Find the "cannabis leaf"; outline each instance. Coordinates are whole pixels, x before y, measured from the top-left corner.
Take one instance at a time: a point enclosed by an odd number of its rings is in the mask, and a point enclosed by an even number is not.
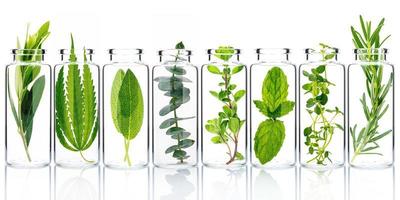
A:
[[[190,100],[190,89],[186,87],[184,83],[189,83],[192,81],[185,77],[187,71],[182,67],[177,65],[177,63],[172,66],[167,66],[166,70],[170,72],[172,76],[165,76],[157,77],[153,80],[158,82],[158,89],[165,92],[164,95],[171,98],[169,104],[163,107],[159,112],[159,116],[166,116],[171,113],[173,113],[173,117],[169,118],[162,122],[159,126],[160,129],[167,129],[166,134],[170,136],[170,137],[178,142],[176,144],[169,147],[165,150],[165,153],[168,154],[172,153],[172,156],[178,160],[183,164],[184,160],[190,157],[184,149],[191,147],[196,141],[189,139],[190,133],[179,125],[179,121],[195,118],[194,116],[190,117],[178,117],[177,109]],[[184,43],[180,42],[174,47],[179,51],[175,57],[175,62],[179,60],[180,53],[179,49],[184,49]]]
[[[384,43],[390,36],[390,35],[381,40],[380,33],[386,19],[382,18],[377,27],[373,31],[371,21],[367,21],[365,22],[362,16],[359,16],[362,33],[358,32],[352,25],[351,30],[353,38],[353,43],[357,49],[365,49],[366,51],[364,55],[360,55],[361,61],[372,64],[366,64],[361,66],[363,70],[366,80],[365,80],[367,92],[367,96],[364,92],[360,100],[367,122],[365,127],[358,131],[357,130],[357,123],[350,129],[350,133],[352,140],[354,154],[350,161],[354,161],[357,156],[362,155],[383,155],[377,151],[380,146],[378,145],[379,140],[392,133],[392,130],[381,131],[379,121],[385,114],[390,106],[384,101],[393,85],[394,73],[390,73],[389,79],[385,84],[383,81],[383,66],[376,63],[380,60],[379,56],[372,52],[372,48],[381,48]]]
[[[268,72],[264,79],[262,89],[262,100],[257,100],[253,101],[255,105],[261,113],[265,115],[268,119],[260,123],[254,138],[254,149],[256,157],[257,157],[262,165],[272,160],[279,152],[283,144],[285,136],[285,127],[283,122],[276,119],[288,114],[294,109],[295,103],[287,100],[289,86],[287,82],[287,78],[281,68],[277,67],[273,67]]]
[[[36,33],[29,35],[29,24],[28,26],[24,46],[22,50],[22,55],[17,55],[16,60],[27,64],[24,64],[16,66],[15,73],[15,88],[17,96],[17,100],[15,103],[11,95],[9,80],[9,73],[7,76],[8,81],[7,88],[7,93],[14,119],[15,119],[18,129],[18,133],[21,137],[28,162],[31,162],[31,157],[29,151],[29,145],[31,140],[34,121],[34,117],[40,102],[45,86],[45,76],[43,75],[39,76],[41,68],[42,67],[34,62],[41,61],[42,56],[31,52],[35,50],[41,49],[43,43],[50,34],[49,30],[50,22],[45,22]],[[17,38],[17,48],[20,48],[19,40]]]
[[[231,69],[230,64],[223,64],[223,69],[220,69],[216,66],[211,64],[207,66],[208,71],[213,74],[218,75],[222,78],[222,82],[218,84],[221,88],[219,92],[215,91],[210,91],[210,94],[223,103],[222,112],[219,112],[218,117],[207,121],[205,128],[207,131],[215,135],[210,140],[215,144],[223,144],[227,146],[229,159],[226,164],[230,164],[236,160],[243,160],[244,156],[238,151],[239,135],[240,130],[245,123],[245,120],[240,119],[237,113],[237,102],[246,94],[246,90],[238,90],[235,92],[237,85],[230,82],[233,75],[238,73],[244,69],[244,65],[235,66]],[[233,47],[220,46],[215,52],[216,57],[224,61],[228,61],[233,56],[235,51]]]
[[[133,72],[129,68],[125,73],[121,68],[116,74],[113,82],[111,94],[111,108],[114,125],[117,131],[123,135],[124,139],[125,155],[124,159],[128,164],[128,166],[131,166],[131,161],[129,155],[129,151],[130,141],[136,137],[140,130],[143,122],[144,103],[142,93],[139,82]]]
[[[91,146],[97,135],[98,129],[98,120],[96,108],[97,106],[96,95],[91,72],[86,59],[86,49],[84,55],[83,73],[82,74],[76,59],[74,48],[74,43],[72,33],[71,35],[71,46],[70,63],[68,66],[67,81],[64,80],[64,65],[60,70],[58,74],[55,89],[56,129],[56,134],[61,144],[70,151],[79,152],[83,160],[87,162],[93,162],[86,159],[82,152],[86,150]],[[82,81],[81,75],[84,77]]]

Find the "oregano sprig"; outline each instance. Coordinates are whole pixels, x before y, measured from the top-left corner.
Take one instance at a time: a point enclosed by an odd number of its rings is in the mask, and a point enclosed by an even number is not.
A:
[[[332,163],[330,156],[332,153],[328,149],[337,128],[344,131],[343,126],[335,122],[337,117],[343,115],[343,113],[338,107],[332,108],[326,108],[329,99],[328,96],[330,92],[330,87],[334,87],[336,85],[328,80],[328,74],[326,70],[326,64],[322,64],[314,68],[312,68],[310,72],[303,70],[302,75],[308,78],[309,82],[303,85],[301,89],[305,90],[305,93],[310,95],[306,102],[307,111],[312,121],[309,127],[304,128],[303,133],[306,139],[304,143],[308,148],[308,154],[313,155],[313,157],[306,162],[309,163],[316,161],[317,164],[322,165],[326,165],[327,160]],[[322,61],[326,62],[334,58],[337,54],[333,51],[333,48],[327,45],[321,43],[320,55],[322,56]]]
[[[185,48],[183,43],[179,42],[174,48],[177,49],[177,53],[175,56],[175,62],[177,63],[172,66],[165,66],[166,70],[170,72],[172,76],[163,76],[155,78],[154,81],[158,82],[158,86],[159,90],[164,91],[164,95],[170,98],[169,104],[163,107],[159,112],[159,116],[165,116],[172,112],[173,114],[172,118],[169,118],[162,122],[159,127],[161,129],[167,129],[166,134],[170,136],[174,140],[176,140],[176,144],[169,147],[165,150],[165,153],[168,154],[172,153],[172,156],[177,159],[182,164],[186,158],[187,159],[190,157],[184,149],[191,147],[196,141],[189,139],[190,133],[185,129],[179,125],[179,121],[195,118],[195,116],[187,117],[178,117],[178,108],[179,108],[190,100],[190,88],[185,87],[185,83],[189,83],[192,81],[185,77],[186,71],[182,66],[179,66],[179,62],[182,58],[181,57],[181,51]]]
[[[218,85],[220,87],[220,91],[209,91],[211,95],[215,97],[223,104],[222,111],[218,113],[218,117],[207,121],[205,127],[207,131],[215,135],[211,140],[214,144],[222,144],[226,145],[229,158],[226,164],[230,164],[236,160],[243,160],[244,158],[243,154],[238,151],[239,135],[241,129],[245,121],[240,119],[237,112],[237,103],[246,93],[246,91],[242,89],[237,91],[237,85],[231,82],[232,76],[243,70],[244,65],[238,65],[231,68],[230,64],[224,63],[221,70],[216,66],[211,64],[207,66],[208,71],[213,74],[220,76],[222,80]],[[216,57],[226,62],[233,56],[234,50],[232,47],[227,47],[221,46],[216,51]]]
[[[354,161],[357,156],[362,155],[383,155],[377,151],[380,147],[378,143],[384,137],[392,133],[391,129],[383,131],[380,130],[379,125],[379,121],[389,109],[389,104],[387,104],[385,100],[393,84],[393,72],[391,73],[387,83],[383,82],[383,66],[378,64],[367,64],[361,66],[363,70],[366,79],[365,84],[366,82],[367,96],[364,92],[360,100],[366,120],[366,125],[359,131],[357,131],[357,124],[350,128],[350,133],[352,140],[354,154],[350,161]],[[366,51],[364,55],[359,55],[360,61],[375,63],[381,59],[379,55],[372,51],[372,49],[381,48],[384,43],[391,35],[386,36],[382,41],[380,34],[381,30],[384,25],[385,19],[381,19],[377,27],[373,31],[371,21],[365,21],[361,15],[359,18],[362,31],[360,34],[352,25],[351,30],[353,38],[353,42],[356,48]]]

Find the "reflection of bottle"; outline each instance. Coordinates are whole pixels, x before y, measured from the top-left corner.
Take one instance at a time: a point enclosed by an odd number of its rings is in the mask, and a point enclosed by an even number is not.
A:
[[[74,169],[60,168],[56,167],[55,174],[55,188],[56,192],[55,195],[57,200],[99,200],[99,167],[93,168],[89,168],[78,170]]]
[[[279,184],[278,183],[269,173],[263,170],[259,172],[259,173],[255,180],[253,187],[254,187],[254,191],[253,196],[252,195],[253,200],[264,199],[267,197],[271,199],[277,200],[281,200],[284,199],[282,195],[282,191]]]
[[[164,177],[166,181],[170,186],[170,190],[171,190],[170,194],[164,195],[159,198],[162,200],[183,200],[187,199],[188,196],[195,191],[195,186],[186,178],[191,175],[190,171],[186,169],[181,169],[183,170],[176,170],[176,173],[171,175],[165,175],[165,177]]]
[[[224,200],[240,200],[247,199],[247,177],[246,168],[240,168],[228,170],[226,169],[211,168],[207,167],[203,167],[203,200],[213,199]]]
[[[345,198],[345,168],[340,168],[328,170],[316,170],[301,168],[300,171],[300,186],[301,191],[300,198],[302,200],[318,200],[322,199],[331,200],[340,200]]]
[[[22,200],[31,199],[50,200],[50,167],[41,168],[35,169],[24,169],[8,167],[5,167],[5,182],[4,184],[5,194],[4,196],[5,200]]]

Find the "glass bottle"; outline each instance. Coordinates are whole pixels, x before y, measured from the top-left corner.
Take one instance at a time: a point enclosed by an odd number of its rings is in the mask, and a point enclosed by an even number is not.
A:
[[[337,62],[338,49],[329,47],[328,49],[324,47],[319,51],[312,49],[306,49],[305,51],[307,62],[299,66],[299,103],[299,124],[300,122],[299,130],[300,162],[302,166],[314,168],[332,168],[339,167],[344,165],[345,145],[345,134],[344,130],[345,122],[345,69],[344,65]]]
[[[206,166],[228,168],[239,167],[245,165],[247,156],[246,154],[247,144],[247,122],[246,118],[247,114],[247,76],[247,69],[245,65],[239,62],[240,50],[229,47],[221,47],[218,49],[208,49],[209,63],[202,66],[202,133],[202,161]]]
[[[349,110],[348,114],[349,124],[348,128],[349,134],[349,162],[351,166],[366,168],[379,168],[391,166],[394,161],[394,80],[394,67],[386,61],[387,49],[355,49],[355,56],[356,60],[354,64],[349,65],[348,72],[348,102]]]
[[[152,69],[153,80],[152,91],[153,96],[152,100],[153,112],[153,161],[156,166],[161,167],[184,168],[197,165],[198,160],[198,127],[197,123],[198,109],[198,102],[197,98],[198,88],[198,71],[196,67],[190,63],[191,50],[182,49],[170,49],[157,52],[159,53],[161,63]]]
[[[45,166],[49,164],[51,159],[51,87],[51,69],[50,65],[44,63],[45,50],[41,49],[12,49],[13,62],[6,66],[5,96],[6,100],[5,131],[6,163],[11,166],[32,168]]]
[[[117,168],[132,168],[143,167],[148,164],[148,133],[149,129],[148,124],[148,109],[149,73],[148,66],[141,62],[142,49],[109,49],[110,62],[103,67],[103,77],[102,100],[103,104],[102,109],[103,119],[103,161],[106,166]]]
[[[251,137],[250,148],[252,165],[260,167],[274,168],[289,167],[294,165],[296,161],[296,111],[295,107],[296,101],[296,67],[289,62],[289,58],[290,50],[285,48],[283,49],[256,49],[258,63],[253,64],[250,68],[250,117],[251,125],[250,129]],[[276,91],[274,88],[280,88]],[[273,134],[274,138],[271,138]]]
[[[54,69],[54,126],[55,142],[54,146],[55,150],[55,163],[60,166],[67,167],[84,167],[96,165],[99,159],[99,132],[100,128],[99,121],[99,79],[100,77],[99,66],[92,62],[93,49],[86,49],[82,52],[76,53],[74,49],[60,49],[61,59],[61,63],[56,65]]]

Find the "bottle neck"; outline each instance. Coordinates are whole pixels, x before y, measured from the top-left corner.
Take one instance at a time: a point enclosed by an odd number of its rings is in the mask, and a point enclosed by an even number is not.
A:
[[[44,56],[46,52],[44,49],[14,49],[12,50],[13,60],[15,62],[40,62],[44,61]]]
[[[386,56],[388,52],[388,50],[384,48],[380,49],[355,49],[354,52],[355,56],[355,60],[360,61],[367,62],[371,62],[386,61]]]
[[[140,62],[141,60],[143,50],[141,49],[108,49],[110,61],[115,62]]]
[[[321,62],[332,61],[336,61],[338,60],[338,56],[339,50],[336,48],[331,48],[333,49],[328,49],[324,51],[316,51],[313,49],[307,49],[305,50],[306,60],[310,62]]]
[[[221,51],[218,49],[209,49],[207,50],[208,58],[209,62],[222,63],[230,63],[239,62],[240,60],[240,56],[241,50],[239,49],[230,49],[225,51]]]
[[[86,49],[82,51],[77,52],[76,50],[72,51],[69,49],[61,49],[60,52],[61,57],[61,61],[66,62],[75,62],[82,61],[91,62],[93,57],[94,51],[93,49]]]
[[[285,48],[281,49],[264,49],[258,48],[260,49],[256,49],[257,59],[259,61],[274,62],[289,61],[289,59],[290,49]]]
[[[170,49],[166,50],[160,50],[158,53],[160,60],[160,62],[190,62],[190,57],[192,53],[190,50],[180,49]]]

